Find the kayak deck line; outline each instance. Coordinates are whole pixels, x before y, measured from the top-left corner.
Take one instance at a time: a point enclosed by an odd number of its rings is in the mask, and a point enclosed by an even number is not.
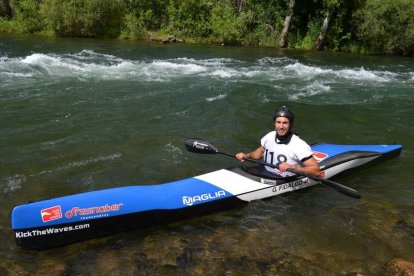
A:
[[[167,183],[155,185],[140,185],[112,188],[71,195],[19,205],[12,210],[11,223],[15,236],[16,244],[24,248],[39,249],[57,246],[109,235],[119,232],[157,224],[161,224],[235,208],[254,200],[258,200],[309,187],[320,183],[307,177],[299,176],[284,178],[273,177],[263,172],[263,165],[252,167],[239,166],[227,169],[222,169],[193,177]],[[351,145],[317,144],[312,147],[314,155],[321,167],[325,179],[348,173],[357,169],[398,156],[403,146],[397,145]]]

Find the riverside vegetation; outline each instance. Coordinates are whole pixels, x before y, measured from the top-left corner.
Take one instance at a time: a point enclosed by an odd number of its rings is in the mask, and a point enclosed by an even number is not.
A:
[[[7,32],[37,33],[55,36],[105,38],[115,38],[135,40],[165,40],[172,37],[174,41],[182,41],[204,43],[218,43],[228,45],[257,46],[338,51],[369,54],[414,56],[414,6],[411,0],[395,0],[391,1],[373,0],[197,0],[30,0],[0,0],[0,31]]]

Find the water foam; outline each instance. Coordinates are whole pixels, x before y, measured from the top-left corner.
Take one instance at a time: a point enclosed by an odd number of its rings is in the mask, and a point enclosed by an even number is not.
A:
[[[370,81],[383,82],[387,82],[391,80],[391,77],[395,76],[395,74],[388,72],[370,71],[366,70],[362,67],[358,69],[343,69],[336,72],[335,73],[336,76],[342,78],[352,80],[363,80]],[[382,74],[383,76],[379,75]]]
[[[183,158],[183,154],[182,149],[176,146],[171,143],[167,143],[164,148],[168,156],[168,160],[172,160],[174,164],[181,164],[183,161],[182,156]]]
[[[304,77],[313,77],[321,75],[327,75],[332,73],[334,71],[331,69],[325,69],[318,67],[305,65],[301,63],[297,62],[293,63],[295,64],[290,64],[285,66],[284,68],[289,72],[291,72],[299,76]]]
[[[5,194],[21,189],[23,184],[26,182],[26,178],[24,175],[20,174],[16,174],[16,175],[8,177],[7,176],[4,180],[5,184],[5,189],[4,187],[3,191]]]
[[[236,70],[228,69],[224,68],[220,68],[220,69],[215,70],[205,75],[210,76],[214,76],[222,78],[229,78],[236,77],[240,76],[239,72]]]
[[[266,65],[264,66],[275,65],[281,67],[286,66],[290,64],[294,64],[298,62],[297,60],[286,57],[280,57],[276,58],[270,57],[265,57],[260,59],[259,58],[258,62],[261,66]]]
[[[7,72],[4,72],[0,73],[0,75],[3,75],[7,77],[14,78],[12,77],[21,78],[30,78],[34,76],[34,74],[32,73],[19,73]]]
[[[94,163],[106,161],[110,161],[118,159],[122,157],[122,154],[120,153],[113,153],[115,154],[100,156],[94,157],[90,157],[90,158],[78,161],[75,161],[63,166],[57,168],[56,171],[62,171],[67,170],[73,168],[85,166]]]
[[[98,53],[87,49],[76,53],[59,55],[51,54],[35,53],[25,57],[12,59],[2,56],[0,60],[0,74],[9,77],[22,77],[29,78],[44,74],[48,75],[66,77],[76,77],[81,80],[90,79],[121,80],[159,82],[169,81],[189,76],[200,78],[208,78],[231,79],[235,81],[242,81],[246,79],[261,79],[265,81],[271,81],[295,78],[310,80],[317,78],[325,78],[335,82],[341,82],[345,80],[356,81],[385,82],[392,81],[401,76],[385,70],[369,70],[365,68],[324,67],[310,64],[305,64],[297,60],[285,57],[264,57],[251,62],[227,58],[216,58],[198,59],[183,57],[169,59],[147,60],[131,60],[107,54]],[[414,79],[413,73],[404,76],[403,82]]]
[[[198,65],[193,63],[187,64],[178,63],[169,61],[153,61],[150,65],[152,70],[153,69],[156,71],[160,71],[165,73],[169,73],[176,74],[176,70],[177,70],[182,74],[186,75],[187,74],[194,74],[202,72],[204,72],[207,70],[205,66]]]
[[[227,95],[228,94],[220,94],[220,95],[213,97],[207,98],[206,101],[208,102],[212,102],[218,100],[224,99]]]
[[[310,97],[323,94],[328,93],[331,91],[331,87],[328,85],[324,83],[319,81],[315,81],[301,89],[299,93],[294,94],[287,96],[292,100],[297,100],[301,98],[308,97]]]

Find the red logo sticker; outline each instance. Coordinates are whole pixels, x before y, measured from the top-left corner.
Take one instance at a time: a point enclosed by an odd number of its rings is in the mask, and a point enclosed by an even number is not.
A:
[[[59,219],[62,218],[62,214],[61,207],[59,206],[55,206],[53,207],[52,207],[41,210],[41,214],[43,222],[46,222]]]
[[[328,154],[320,152],[315,152],[317,151],[313,152],[313,155],[314,157],[318,162],[326,158],[327,156],[328,158]]]

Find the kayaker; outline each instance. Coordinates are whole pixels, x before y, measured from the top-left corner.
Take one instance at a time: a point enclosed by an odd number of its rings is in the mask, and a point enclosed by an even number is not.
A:
[[[249,153],[239,152],[235,157],[242,162],[245,158],[258,159],[264,158],[265,163],[279,164],[279,170],[265,165],[266,170],[274,174],[286,177],[293,175],[292,173],[285,170],[289,168],[301,172],[317,176],[320,174],[320,169],[314,157],[310,146],[297,135],[292,132],[292,129],[294,121],[294,114],[286,106],[282,106],[274,112],[273,118],[275,130],[270,132],[261,139],[261,146]]]

